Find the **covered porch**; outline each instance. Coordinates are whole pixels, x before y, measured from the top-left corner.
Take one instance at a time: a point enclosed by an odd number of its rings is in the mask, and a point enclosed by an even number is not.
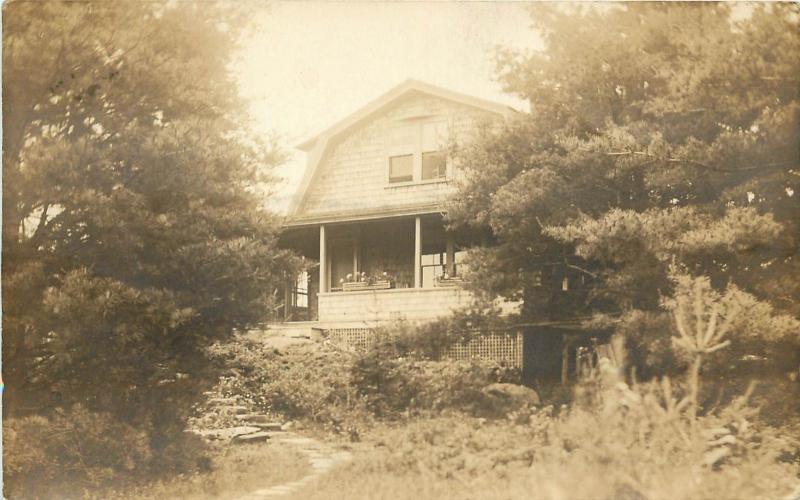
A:
[[[286,298],[285,320],[289,321],[352,322],[371,324],[403,318],[410,320],[429,320],[471,303],[472,295],[460,287],[462,274],[464,270],[462,244],[466,237],[445,230],[442,215],[435,213],[374,219],[306,224],[288,227],[282,241],[283,245],[303,255],[308,261],[307,268]]]

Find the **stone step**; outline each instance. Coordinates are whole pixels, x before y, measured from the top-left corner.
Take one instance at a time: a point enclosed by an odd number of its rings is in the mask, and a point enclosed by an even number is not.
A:
[[[259,422],[252,422],[248,421],[248,424],[258,428],[265,431],[282,432],[282,424],[274,422],[263,423]]]
[[[217,406],[233,405],[237,405],[238,401],[237,398],[231,397],[216,397],[208,399],[207,403],[208,405]]]
[[[272,424],[277,426],[276,430],[280,430],[283,424],[279,423],[273,421],[271,416],[260,414],[238,414],[236,417],[237,419],[254,425],[257,424]]]
[[[214,429],[192,430],[193,433],[210,440],[224,440],[233,439],[239,436],[261,432],[260,428],[253,426],[237,426],[237,427],[218,429]]]
[[[257,432],[253,433],[240,435],[235,436],[232,441],[235,443],[244,444],[254,443],[265,442],[270,439],[270,434],[266,432]]]
[[[238,415],[243,415],[248,414],[250,410],[247,407],[238,405],[232,405],[228,406],[219,406],[218,408],[222,413]]]

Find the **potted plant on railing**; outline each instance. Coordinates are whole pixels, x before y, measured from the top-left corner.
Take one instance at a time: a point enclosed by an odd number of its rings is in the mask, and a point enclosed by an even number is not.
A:
[[[395,280],[389,273],[385,272],[375,275],[369,275],[365,272],[360,273],[349,274],[344,278],[339,281],[343,291],[371,290],[395,288]]]
[[[450,276],[446,270],[445,270],[441,276],[437,276],[434,280],[434,286],[440,287],[452,286],[456,286],[464,283],[464,279],[459,276]]]

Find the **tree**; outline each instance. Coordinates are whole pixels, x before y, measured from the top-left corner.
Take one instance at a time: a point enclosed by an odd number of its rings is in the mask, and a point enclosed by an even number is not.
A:
[[[755,6],[745,19],[733,20],[729,4],[652,4],[607,5],[599,8],[549,6],[533,8],[531,20],[544,39],[545,51],[524,53],[503,49],[498,56],[499,75],[507,90],[529,100],[532,109],[498,132],[487,131],[479,140],[456,153],[468,173],[449,211],[452,226],[479,226],[490,232],[492,245],[472,252],[473,283],[484,293],[524,299],[523,314],[529,319],[595,317],[594,326],[602,324],[627,333],[641,369],[661,364],[669,342],[669,318],[662,306],[683,276],[707,276],[714,287],[736,292],[766,319],[754,330],[739,333],[739,348],[764,353],[764,346],[797,341],[800,284],[796,193],[798,189],[798,76],[800,69],[797,7],[789,4]],[[569,279],[568,292],[562,291],[563,278]],[[766,320],[782,313],[785,321]]]
[[[277,247],[279,218],[259,208],[264,203],[249,189],[258,182],[270,182],[268,168],[282,159],[271,143],[255,143],[246,129],[245,112],[227,67],[247,12],[210,3],[125,1],[110,3],[52,2],[10,2],[4,9],[3,164],[3,361],[7,415],[30,407],[45,411],[78,403],[92,411],[104,412],[149,433],[153,447],[162,448],[182,430],[186,415],[210,374],[203,347],[265,318],[276,286],[297,269],[298,259]]]

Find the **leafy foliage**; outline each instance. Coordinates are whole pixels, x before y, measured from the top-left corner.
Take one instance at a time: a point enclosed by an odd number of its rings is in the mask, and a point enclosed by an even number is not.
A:
[[[3,293],[3,350],[6,416],[32,411],[42,413],[80,403],[89,411],[106,413],[148,435],[155,457],[166,457],[210,371],[203,348],[212,341],[264,318],[271,304],[273,289],[298,267],[295,257],[277,247],[278,218],[263,210],[251,187],[270,180],[268,169],[282,158],[271,144],[247,141],[246,118],[227,67],[246,13],[229,5],[124,1],[109,4],[56,2],[16,2],[4,8]]]
[[[661,324],[669,320],[662,301],[676,293],[675,275],[706,276],[715,289],[723,289],[757,313],[747,325],[736,325],[731,341],[752,353],[786,352],[786,344],[797,346],[798,331],[790,316],[797,316],[800,293],[797,254],[798,130],[798,74],[800,70],[797,6],[784,4],[754,6],[748,17],[733,20],[729,4],[657,4],[647,3],[595,7],[535,6],[531,12],[532,26],[542,35],[546,48],[541,52],[499,51],[498,73],[507,90],[531,101],[531,113],[522,113],[499,131],[486,130],[477,143],[462,146],[456,155],[468,173],[449,209],[451,225],[482,228],[490,233],[490,247],[471,251],[472,283],[483,293],[524,300],[523,314],[529,319],[618,318],[606,324],[619,332],[636,332],[640,346],[665,346]],[[669,353],[643,350],[634,361],[642,370],[650,363],[668,362]],[[798,360],[781,357],[783,367]]]
[[[403,323],[391,332],[383,331],[384,339],[368,349],[357,352],[343,351],[332,346],[302,345],[291,346],[284,350],[271,349],[258,341],[242,339],[213,346],[214,358],[229,372],[221,379],[219,389],[224,394],[237,396],[261,411],[303,421],[337,433],[349,433],[354,440],[362,430],[379,421],[399,420],[416,415],[452,411],[496,417],[497,411],[493,401],[481,391],[486,385],[496,382],[519,382],[518,370],[481,360],[457,361],[433,359],[423,354],[428,342],[417,343],[431,327],[423,327],[418,331]]]

